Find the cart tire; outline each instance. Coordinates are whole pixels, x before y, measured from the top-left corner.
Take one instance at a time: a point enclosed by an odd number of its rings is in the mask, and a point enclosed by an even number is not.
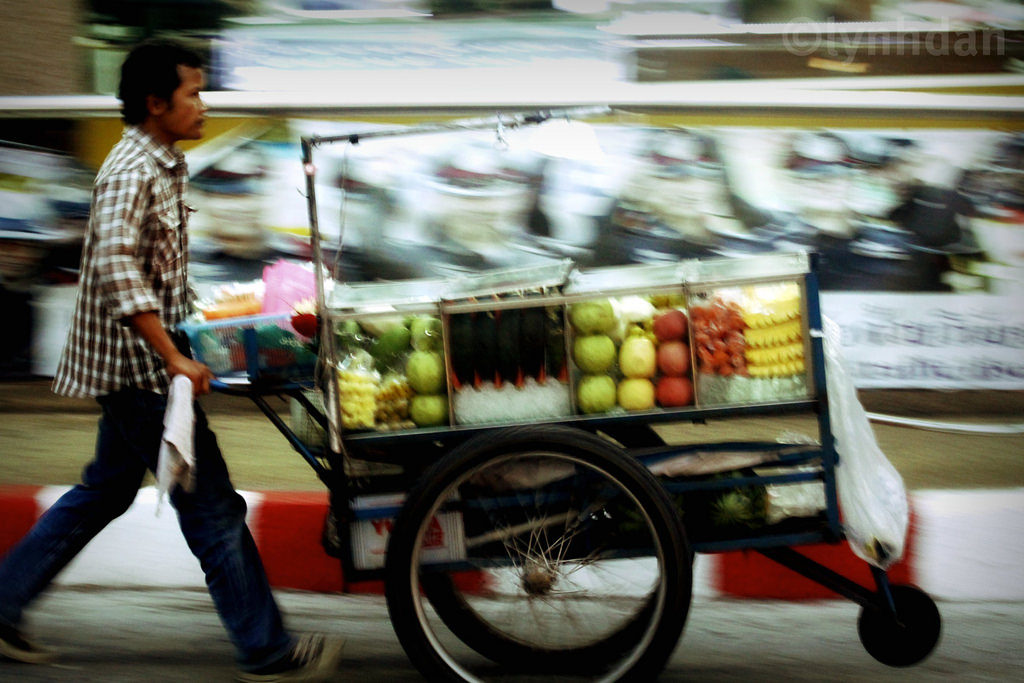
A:
[[[905,585],[895,585],[890,588],[895,610],[895,616],[889,610],[863,606],[858,621],[858,634],[863,645],[869,654],[881,663],[894,667],[904,667],[914,665],[926,658],[938,643],[941,631],[941,616],[934,601],[924,592],[916,587]]]
[[[692,587],[691,554],[679,516],[663,488],[644,467],[609,441],[580,430],[559,426],[526,426],[489,433],[465,442],[424,472],[410,492],[395,522],[387,550],[386,591],[389,612],[398,638],[413,663],[429,681],[487,680],[497,661],[506,675],[509,670],[579,675],[606,681],[655,677],[663,668],[680,637],[688,612]],[[459,512],[466,538],[464,561],[438,561],[425,546],[437,540],[438,514]],[[466,581],[467,572],[486,581]]]

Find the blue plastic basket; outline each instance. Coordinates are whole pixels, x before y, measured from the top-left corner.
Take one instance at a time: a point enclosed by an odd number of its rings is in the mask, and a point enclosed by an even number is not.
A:
[[[289,314],[271,314],[193,323],[183,323],[179,326],[187,335],[195,358],[208,366],[218,378],[247,378],[251,381],[300,381],[312,379],[318,358],[306,339],[293,330]]]

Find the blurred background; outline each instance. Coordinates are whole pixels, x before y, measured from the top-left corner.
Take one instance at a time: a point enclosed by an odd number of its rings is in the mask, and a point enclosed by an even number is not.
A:
[[[1024,140],[1022,124],[1024,8],[1019,2],[908,2],[885,0],[4,0],[0,12],[6,38],[0,49],[0,305],[9,331],[0,338],[0,379],[52,375],[70,316],[93,174],[122,131],[115,92],[121,60],[134,43],[149,36],[171,36],[187,42],[207,58],[211,117],[204,142],[186,147],[191,175],[193,273],[200,289],[261,278],[264,267],[280,259],[308,261],[311,253],[299,136],[363,133],[409,125],[411,134],[323,147],[317,158],[318,209],[327,261],[340,280],[434,277],[493,267],[529,266],[569,257],[585,267],[808,249],[819,253],[825,312],[843,325],[855,374],[861,387],[991,389],[1024,389]],[[416,134],[416,125],[470,115],[520,111],[549,104],[612,104],[610,114],[555,118],[537,127]]]

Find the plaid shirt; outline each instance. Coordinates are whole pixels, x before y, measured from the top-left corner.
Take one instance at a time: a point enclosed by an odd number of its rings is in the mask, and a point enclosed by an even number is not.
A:
[[[57,394],[80,397],[102,395],[128,386],[165,394],[170,382],[162,359],[132,327],[127,318],[140,312],[155,311],[170,334],[186,316],[193,297],[187,282],[187,207],[183,200],[188,179],[184,155],[176,147],[163,145],[137,127],[128,127],[101,167],[95,179],[88,227],[83,248],[77,301],[66,342],[52,386]]]

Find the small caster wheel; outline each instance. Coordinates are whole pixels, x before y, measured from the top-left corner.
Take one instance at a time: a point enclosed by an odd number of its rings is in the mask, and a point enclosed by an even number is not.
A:
[[[878,661],[889,666],[898,667],[911,666],[925,659],[932,651],[939,640],[941,628],[941,617],[935,603],[926,593],[915,587],[903,585],[891,586],[891,592],[896,612],[895,616],[886,609],[862,608],[858,621],[858,635],[867,652]]]

